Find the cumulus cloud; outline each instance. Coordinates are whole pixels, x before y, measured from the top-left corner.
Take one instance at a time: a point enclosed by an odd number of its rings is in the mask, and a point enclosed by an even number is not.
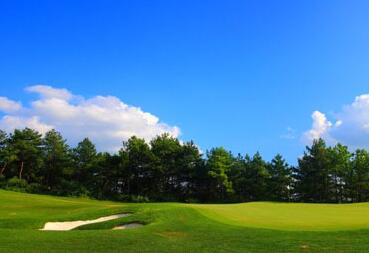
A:
[[[113,96],[97,96],[86,99],[80,96],[76,96],[66,89],[59,89],[49,86],[37,85],[26,88],[26,91],[39,94],[39,98],[31,102],[30,107],[10,113],[6,114],[0,121],[0,128],[10,131],[16,128],[31,127],[43,133],[53,128],[61,132],[73,146],[85,137],[91,138],[100,150],[116,151],[120,148],[123,141],[134,135],[149,140],[158,135],[166,132],[175,137],[179,136],[180,132],[179,128],[160,122],[159,118],[152,114],[144,111],[138,107],[127,105],[118,98]]]
[[[345,144],[353,148],[358,148],[369,147],[369,94],[362,94],[364,95],[357,96],[351,104],[343,106],[343,107],[339,112],[335,113],[334,123],[328,120],[324,113],[317,111],[312,113],[313,123],[312,128],[304,133],[304,140],[309,143],[314,139],[321,138],[325,139],[328,143],[332,144],[338,142]]]
[[[21,129],[25,127],[28,127],[38,131],[39,132],[43,134],[52,129],[53,127],[52,125],[48,125],[40,121],[39,117],[35,116],[26,117],[16,116],[6,115],[1,119],[0,124],[0,128],[5,131],[10,132],[14,130],[15,129]]]
[[[20,103],[9,99],[5,97],[0,97],[0,111],[7,113],[19,111],[21,108],[22,107]]]
[[[307,141],[311,142],[315,139],[323,138],[327,138],[328,133],[331,127],[332,127],[332,123],[327,119],[326,115],[322,113],[319,111],[314,111],[311,116],[313,121],[311,129],[304,133],[304,136]]]
[[[46,98],[58,98],[64,100],[69,100],[73,97],[72,93],[71,93],[66,89],[53,88],[53,87],[45,85],[33,85],[35,86],[30,86],[26,88],[26,91],[31,92],[33,92],[39,94],[41,97]]]

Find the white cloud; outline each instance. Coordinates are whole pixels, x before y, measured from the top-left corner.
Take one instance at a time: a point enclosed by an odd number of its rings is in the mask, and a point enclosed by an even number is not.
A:
[[[57,98],[65,100],[69,100],[74,97],[73,96],[71,92],[70,92],[66,89],[53,88],[53,87],[45,85],[33,85],[35,86],[30,86],[26,88],[26,91],[36,93],[38,93],[41,97],[46,98]]]
[[[15,128],[29,127],[34,128],[42,132],[54,128],[62,133],[69,141],[73,145],[80,141],[85,137],[91,138],[100,150],[115,151],[121,147],[123,141],[134,135],[150,140],[157,135],[166,132],[175,137],[179,136],[180,132],[179,128],[175,126],[170,126],[161,122],[158,117],[142,110],[138,107],[131,106],[126,104],[116,97],[112,96],[97,96],[87,99],[79,97],[78,101],[71,102],[72,99],[78,97],[74,95],[66,89],[58,89],[48,86],[39,85],[29,87],[25,90],[32,92],[38,93],[41,97],[31,102],[31,106],[18,113],[4,116],[0,121],[0,128],[10,131]]]
[[[52,129],[54,127],[41,122],[40,123],[40,119],[37,116],[25,117],[6,115],[1,119],[0,123],[1,129],[6,131],[9,132],[13,131],[15,129],[20,129],[26,127],[32,128],[32,129],[36,130],[42,134],[43,134]]]
[[[340,142],[352,148],[360,148],[364,147],[369,148],[369,94],[364,94],[356,97],[353,103],[346,105],[337,113],[335,113],[335,123],[333,124],[327,119],[326,115],[316,110],[312,115],[313,119],[313,125],[311,129],[304,133],[304,137],[305,141],[310,142],[314,139],[321,137],[330,143]]]
[[[314,111],[311,116],[313,121],[312,127],[311,129],[304,133],[304,137],[308,142],[312,142],[315,139],[323,138],[327,138],[328,131],[329,131],[332,126],[332,123],[327,119],[326,115],[322,113],[319,111]]]
[[[280,138],[285,139],[291,140],[296,138],[296,133],[295,129],[291,128],[292,127],[287,127],[286,131],[287,129],[286,133],[281,135]]]
[[[22,107],[20,103],[9,99],[5,97],[0,97],[0,111],[7,113],[15,112],[21,109],[21,107]]]

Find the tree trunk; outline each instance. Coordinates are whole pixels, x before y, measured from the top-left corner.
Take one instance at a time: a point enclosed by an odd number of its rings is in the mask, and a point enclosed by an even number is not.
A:
[[[3,175],[4,172],[7,166],[7,163],[5,163],[2,168],[0,172],[0,176]]]
[[[20,169],[19,174],[19,179],[22,179],[23,167],[24,167],[24,163],[22,160]]]

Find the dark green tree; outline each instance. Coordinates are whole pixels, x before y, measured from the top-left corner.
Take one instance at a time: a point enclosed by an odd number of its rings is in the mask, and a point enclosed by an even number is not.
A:
[[[10,151],[9,145],[9,140],[8,136],[5,131],[0,130],[0,173],[0,177],[3,176],[7,167],[11,161],[15,159],[14,155]]]
[[[363,149],[359,149],[355,151],[354,156],[352,163],[353,175],[353,183],[355,187],[353,190],[353,201],[361,202],[369,200],[369,152]]]
[[[14,158],[12,163],[15,165],[15,170],[18,169],[18,175],[19,179],[25,179],[29,182],[40,182],[40,170],[43,162],[42,157],[42,143],[41,134],[36,131],[29,128],[26,128],[22,130],[14,130],[14,133],[10,135],[9,140],[9,149],[11,154]]]
[[[45,135],[43,139],[43,155],[44,165],[42,170],[43,182],[46,187],[51,191],[53,191],[56,189],[60,190],[61,182],[66,175],[70,174],[72,163],[72,159],[69,147],[66,143],[66,140],[64,140],[60,133],[54,130],[49,130]]]
[[[296,188],[298,196],[301,201],[310,202],[329,202],[332,198],[330,189],[332,184],[330,173],[331,168],[329,152],[323,139],[314,140],[314,141],[311,147],[306,147],[303,157],[298,160],[298,167],[296,177],[297,181]]]
[[[198,174],[202,169],[203,165],[203,161],[202,156],[198,148],[193,141],[182,144],[178,156],[178,160],[177,162],[178,166],[176,172],[177,176],[176,189],[180,201],[187,201],[198,197],[196,193],[199,181]]]
[[[132,195],[141,195],[147,197],[152,197],[154,198],[158,191],[158,173],[153,166],[154,157],[151,151],[149,146],[144,139],[138,138],[134,136],[127,141],[123,143],[123,148],[120,152],[121,159],[127,159],[127,165],[126,163],[124,174],[126,175],[125,188],[125,193]]]
[[[338,143],[338,144],[331,148],[329,148],[329,155],[330,163],[329,167],[332,184],[331,185],[331,192],[334,197],[333,201],[337,202],[337,203],[346,201],[346,199],[352,196],[353,187],[352,186],[353,178],[351,158],[352,156],[347,147]]]
[[[234,191],[234,196],[236,201],[242,201],[240,202],[250,201],[252,197],[251,198],[250,180],[248,172],[249,172],[248,167],[248,165],[251,159],[247,154],[244,158],[241,154],[238,154],[238,156],[233,161],[230,173],[230,179],[232,183]]]
[[[94,144],[87,138],[79,143],[75,149],[73,149],[74,170],[73,175],[73,179],[79,183],[81,187],[81,194],[90,194],[89,191],[93,184],[93,176],[97,167],[97,152]]]
[[[112,154],[106,152],[102,153],[97,153],[96,164],[94,171],[92,184],[90,186],[90,192],[92,196],[98,199],[119,199],[119,195],[123,193],[122,188],[123,181],[121,167],[121,157],[117,154]]]
[[[259,152],[257,152],[252,158],[252,159],[248,161],[246,165],[248,181],[250,196],[250,200],[264,200],[268,199],[267,192],[267,186],[268,180],[270,176],[267,169],[267,164],[263,159]]]
[[[292,170],[280,154],[277,154],[272,160],[268,167],[268,171],[270,176],[268,183],[268,199],[275,201],[289,201],[291,198],[292,174]]]
[[[180,183],[179,172],[181,169],[180,158],[182,150],[182,147],[178,139],[170,136],[169,134],[163,134],[153,139],[150,143],[152,153],[155,157],[155,171],[159,172],[159,178],[161,179],[159,193],[164,200],[170,201],[175,200],[174,195],[178,196],[181,191],[179,184]]]
[[[231,153],[226,150],[222,147],[217,147],[219,148],[214,148],[210,150],[207,154],[208,159],[206,164],[208,172],[208,175],[211,179],[209,187],[209,193],[214,194],[214,199],[218,201],[222,201],[226,200],[226,197],[234,192],[232,185],[232,183],[229,178],[229,174],[232,166],[233,160]]]

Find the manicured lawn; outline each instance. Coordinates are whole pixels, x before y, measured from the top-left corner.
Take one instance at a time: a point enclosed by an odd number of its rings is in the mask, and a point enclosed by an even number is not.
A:
[[[369,203],[349,204],[315,204],[293,203],[254,202],[249,203],[222,205],[194,205],[195,208],[199,210],[206,216],[217,221],[232,225],[236,225],[248,227],[276,229],[280,230],[325,231],[350,230],[357,229],[369,229]]]
[[[62,198],[18,193],[0,190],[0,252],[38,252],[46,253],[51,252],[193,252],[336,252],[369,252],[369,204],[339,205],[261,203],[251,203],[231,205],[190,205],[173,203],[129,204],[71,198]],[[108,222],[83,226],[76,230],[61,232],[38,231],[47,221],[67,221],[83,219],[92,219],[107,215],[127,212],[133,215]],[[145,223],[145,227],[129,230],[110,230],[115,226],[133,221]]]

